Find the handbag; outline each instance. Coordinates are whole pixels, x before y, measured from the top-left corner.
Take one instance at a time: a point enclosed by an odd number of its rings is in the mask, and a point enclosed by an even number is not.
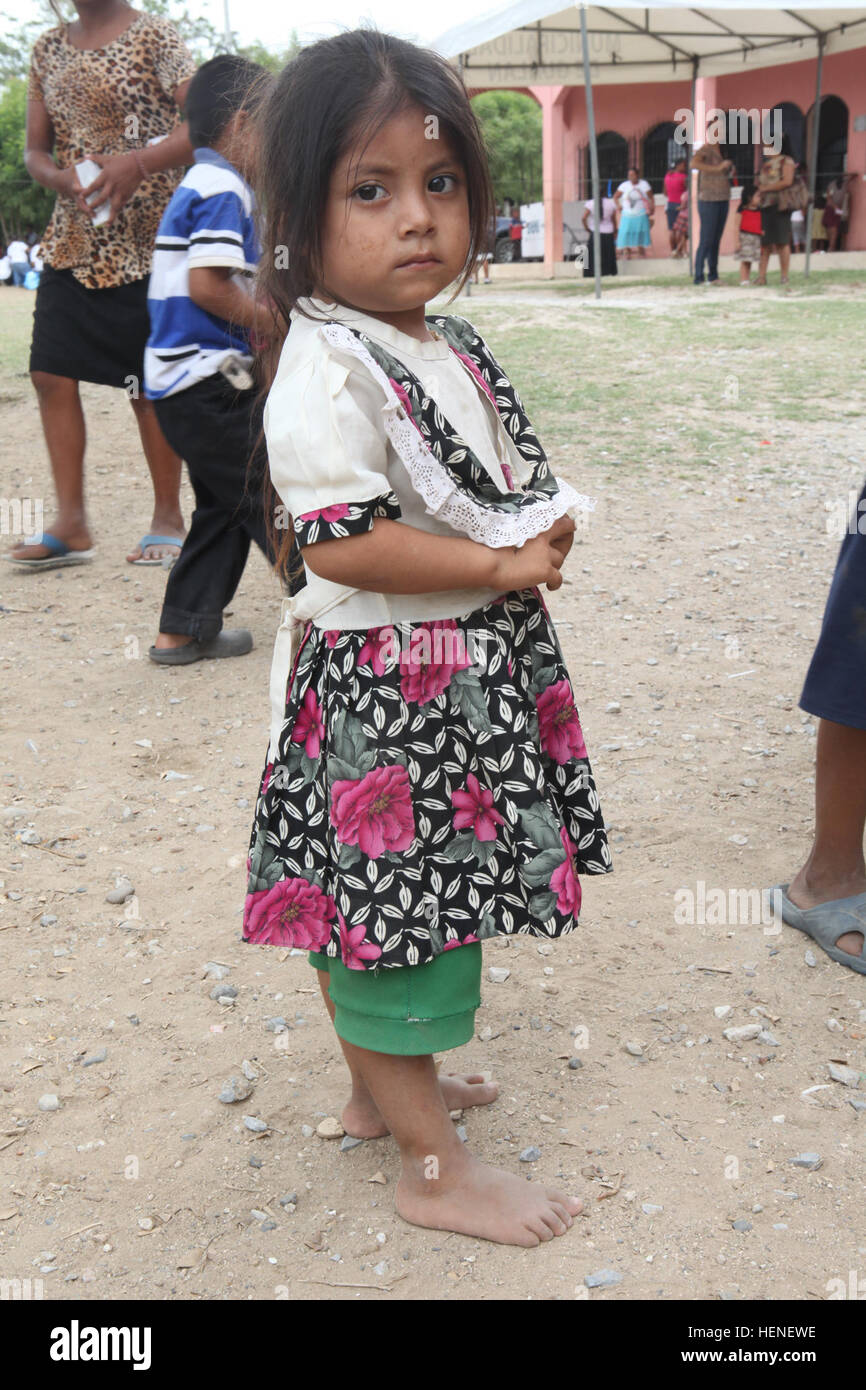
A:
[[[796,175],[791,185],[777,191],[777,207],[781,211],[805,210],[808,204],[808,190],[804,180]]]

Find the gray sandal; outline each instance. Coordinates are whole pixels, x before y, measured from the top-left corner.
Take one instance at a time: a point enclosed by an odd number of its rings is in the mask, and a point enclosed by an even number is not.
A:
[[[859,973],[866,975],[866,893],[828,902],[806,910],[798,908],[787,896],[788,884],[782,884],[770,890],[770,901],[774,903],[781,901],[781,915],[784,922],[809,936],[835,961]],[[858,932],[864,937],[864,945],[859,956],[852,955],[837,948],[836,943],[840,937],[849,932]]]
[[[202,659],[218,659],[246,655],[254,646],[250,630],[240,629],[233,631],[221,631],[210,641],[202,643],[196,639],[182,646],[174,648],[157,648],[153,645],[149,650],[150,659],[158,664],[171,665],[183,665],[192,663]]]

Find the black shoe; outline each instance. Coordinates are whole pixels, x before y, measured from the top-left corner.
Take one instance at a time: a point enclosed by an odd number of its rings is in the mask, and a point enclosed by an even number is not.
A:
[[[221,631],[213,638],[203,644],[196,639],[182,646],[173,648],[157,648],[153,646],[149,649],[149,658],[157,664],[172,665],[183,665],[192,663],[202,659],[219,659],[244,655],[250,652],[253,646],[252,633],[248,630],[240,629],[235,631]]]

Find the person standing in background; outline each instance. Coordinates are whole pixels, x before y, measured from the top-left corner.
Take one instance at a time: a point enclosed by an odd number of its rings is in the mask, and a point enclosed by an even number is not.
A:
[[[698,171],[698,209],[700,220],[700,237],[695,262],[694,285],[719,285],[718,264],[719,249],[729,209],[731,178],[733,162],[724,158],[718,144],[708,142],[699,148],[692,158],[691,168]],[[707,269],[707,281],[703,280],[705,265]]]
[[[612,197],[603,196],[601,200],[601,219],[599,223],[601,271],[601,276],[613,276],[618,274],[615,240],[617,215],[616,203]],[[594,276],[594,202],[590,198],[585,204],[582,219],[583,226],[589,233],[587,260],[583,270],[584,277]]]
[[[666,206],[665,210],[669,235],[670,252],[674,258],[679,254],[677,248],[679,239],[675,229],[676,220],[679,214],[681,201],[687,182],[687,159],[681,158],[666,172],[664,180],[664,191],[666,199]]]
[[[513,253],[512,257],[513,261],[521,261],[522,225],[519,213],[519,208],[515,205],[512,210],[509,234],[512,243]]]
[[[25,241],[18,239],[8,243],[7,253],[10,263],[12,285],[16,287],[23,287],[27,272],[30,268],[29,249]]]
[[[762,249],[757,286],[765,286],[769,260],[774,250],[778,253],[781,273],[780,284],[786,292],[789,285],[789,268],[791,249],[791,216],[793,205],[790,195],[796,174],[796,165],[792,156],[789,136],[783,135],[780,150],[777,154],[772,147],[764,147],[764,158],[758,177],[758,185],[761,192],[762,224]]]
[[[29,81],[25,162],[31,177],[59,195],[40,246],[44,266],[36,299],[30,365],[57,494],[57,513],[50,528],[18,545],[9,558],[22,567],[41,569],[85,562],[93,555],[84,499],[85,422],[78,389],[81,380],[127,389],[155,489],[151,530],[127,558],[132,563],[157,565],[178,554],[185,534],[179,496],[181,461],[165,441],[152,407],[142,391],[144,347],[148,337],[147,286],[157,225],[192,151],[179,111],[196,65],[172,23],[137,11],[122,0],[74,0],[78,18],[42,34],[34,46]],[[89,157],[102,170],[85,191],[74,166]],[[95,220],[104,206],[109,212],[108,220]]]
[[[645,257],[647,246],[651,244],[650,229],[653,206],[651,185],[641,177],[637,168],[629,168],[628,178],[619,185],[614,195],[615,206],[620,219],[617,240],[617,251],[625,251],[626,259],[631,259],[633,251],[637,248],[641,257]]]
[[[855,180],[855,175],[840,173],[833,179],[827,189],[823,220],[828,240],[827,251],[832,252],[840,249],[843,231],[849,215],[850,189]]]

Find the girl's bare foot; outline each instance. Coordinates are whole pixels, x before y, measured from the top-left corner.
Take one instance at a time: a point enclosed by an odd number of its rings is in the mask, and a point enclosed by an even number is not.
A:
[[[464,1150],[457,1158],[448,1157],[446,1170],[435,1177],[435,1156],[416,1161],[405,1169],[396,1189],[396,1209],[405,1220],[419,1226],[477,1237],[505,1244],[532,1247],[565,1233],[583,1208],[580,1201],[552,1188],[530,1182],[506,1171],[486,1165]]]
[[[445,1106],[449,1111],[490,1104],[498,1097],[499,1089],[497,1083],[486,1081],[482,1074],[455,1075],[445,1074],[439,1077],[440,1088]],[[365,1087],[358,1087],[342,1112],[342,1126],[348,1135],[358,1138],[374,1138],[386,1136],[390,1131],[372,1097]]]

